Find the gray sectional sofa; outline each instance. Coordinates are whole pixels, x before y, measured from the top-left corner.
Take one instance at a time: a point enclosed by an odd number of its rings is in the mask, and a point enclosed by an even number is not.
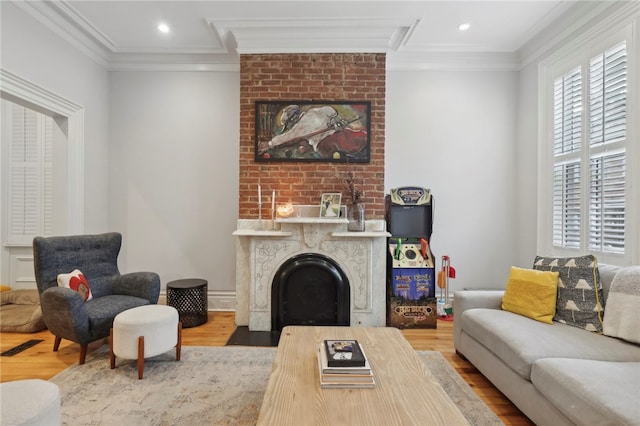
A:
[[[546,324],[500,309],[504,291],[474,291],[455,291],[453,305],[455,350],[467,359],[537,425],[640,425],[640,345],[556,322]],[[605,301],[605,318],[607,314],[606,300],[612,280],[621,268],[608,265],[598,265]]]

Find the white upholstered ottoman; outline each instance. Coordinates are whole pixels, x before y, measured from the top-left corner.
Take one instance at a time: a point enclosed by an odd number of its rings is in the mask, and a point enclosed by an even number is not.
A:
[[[115,316],[110,335],[110,358],[111,370],[116,367],[116,356],[126,359],[137,359],[138,379],[143,379],[144,359],[162,354],[176,347],[176,360],[180,361],[181,341],[181,335],[182,329],[177,309],[164,305],[147,305],[126,310]]]
[[[56,384],[38,379],[29,379],[27,380],[19,380],[0,384],[0,395],[1,403],[0,422],[1,426],[16,425],[41,426],[59,425],[61,421],[61,402],[59,389]]]

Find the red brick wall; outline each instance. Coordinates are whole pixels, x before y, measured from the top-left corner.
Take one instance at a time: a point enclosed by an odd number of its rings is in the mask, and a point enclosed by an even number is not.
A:
[[[364,194],[363,201],[368,219],[384,218],[384,155],[385,113],[385,54],[261,54],[240,56],[240,136],[239,217],[243,219],[258,218],[257,187],[259,181],[262,187],[263,218],[269,217],[272,190],[276,190],[276,204],[285,203],[319,205],[322,192],[342,192],[345,205],[350,200],[344,188],[343,176],[350,171],[354,173]],[[371,162],[356,164],[310,162],[255,162],[255,104],[257,100],[343,100],[371,102]]]

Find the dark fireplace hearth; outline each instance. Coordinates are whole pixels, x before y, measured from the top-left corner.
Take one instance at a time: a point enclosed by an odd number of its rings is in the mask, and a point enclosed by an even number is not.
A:
[[[272,331],[279,331],[287,325],[338,326],[350,326],[350,290],[348,280],[344,272],[337,263],[322,254],[312,253],[304,253],[295,256],[286,261],[275,274],[272,286]]]

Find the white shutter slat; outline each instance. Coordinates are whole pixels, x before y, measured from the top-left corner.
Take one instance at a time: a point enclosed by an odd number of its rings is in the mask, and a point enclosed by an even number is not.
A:
[[[10,200],[9,229],[10,235],[18,238],[28,236],[33,236],[38,230],[39,217],[38,210],[39,198],[38,183],[39,179],[37,170],[32,167],[22,167],[16,166],[12,168],[10,175],[10,190],[9,194]]]
[[[627,64],[626,43],[622,42],[590,60],[590,85],[589,96],[590,144],[609,144],[624,141],[626,134],[626,118]]]
[[[562,77],[555,80],[554,85],[554,154],[557,155],[578,151],[580,146],[580,140],[582,136],[582,116],[581,112],[582,94],[581,72],[579,67],[570,71]]]
[[[53,119],[29,109],[16,104],[10,104],[10,136],[8,158],[7,164],[8,168],[7,205],[6,210],[8,236],[6,241],[13,244],[30,244],[33,238],[38,235],[52,235],[54,230],[53,169]]]
[[[54,211],[53,164],[53,120],[48,117],[44,121],[44,162],[43,197],[43,227],[42,234],[48,236],[54,234]]]
[[[566,165],[564,173],[565,191],[564,219],[565,223],[564,225],[563,246],[568,247],[574,247],[578,248],[580,244],[581,214],[581,195],[580,166],[579,162]]]
[[[581,201],[580,164],[578,160],[567,164],[557,164],[554,168],[553,201],[553,237],[554,245],[565,247],[579,247],[580,241],[581,217]]]
[[[611,155],[604,155],[590,159],[590,191],[589,214],[590,218],[589,237],[589,248],[614,253],[624,253],[625,243],[625,194],[626,158],[625,151]]]
[[[624,253],[625,245],[625,219],[626,213],[625,198],[625,184],[626,176],[625,169],[626,155],[624,151],[590,158],[589,205],[589,213],[590,225],[588,231],[588,242],[590,249],[614,253]],[[607,145],[623,143],[626,139],[626,128],[627,60],[626,43],[623,42],[605,51],[590,61],[591,86],[590,91],[590,145]]]
[[[563,206],[563,171],[564,167],[561,165],[555,165],[553,175],[553,187],[552,210],[552,230],[553,244],[556,246],[562,246],[563,240],[562,236],[563,234],[564,213]]]

